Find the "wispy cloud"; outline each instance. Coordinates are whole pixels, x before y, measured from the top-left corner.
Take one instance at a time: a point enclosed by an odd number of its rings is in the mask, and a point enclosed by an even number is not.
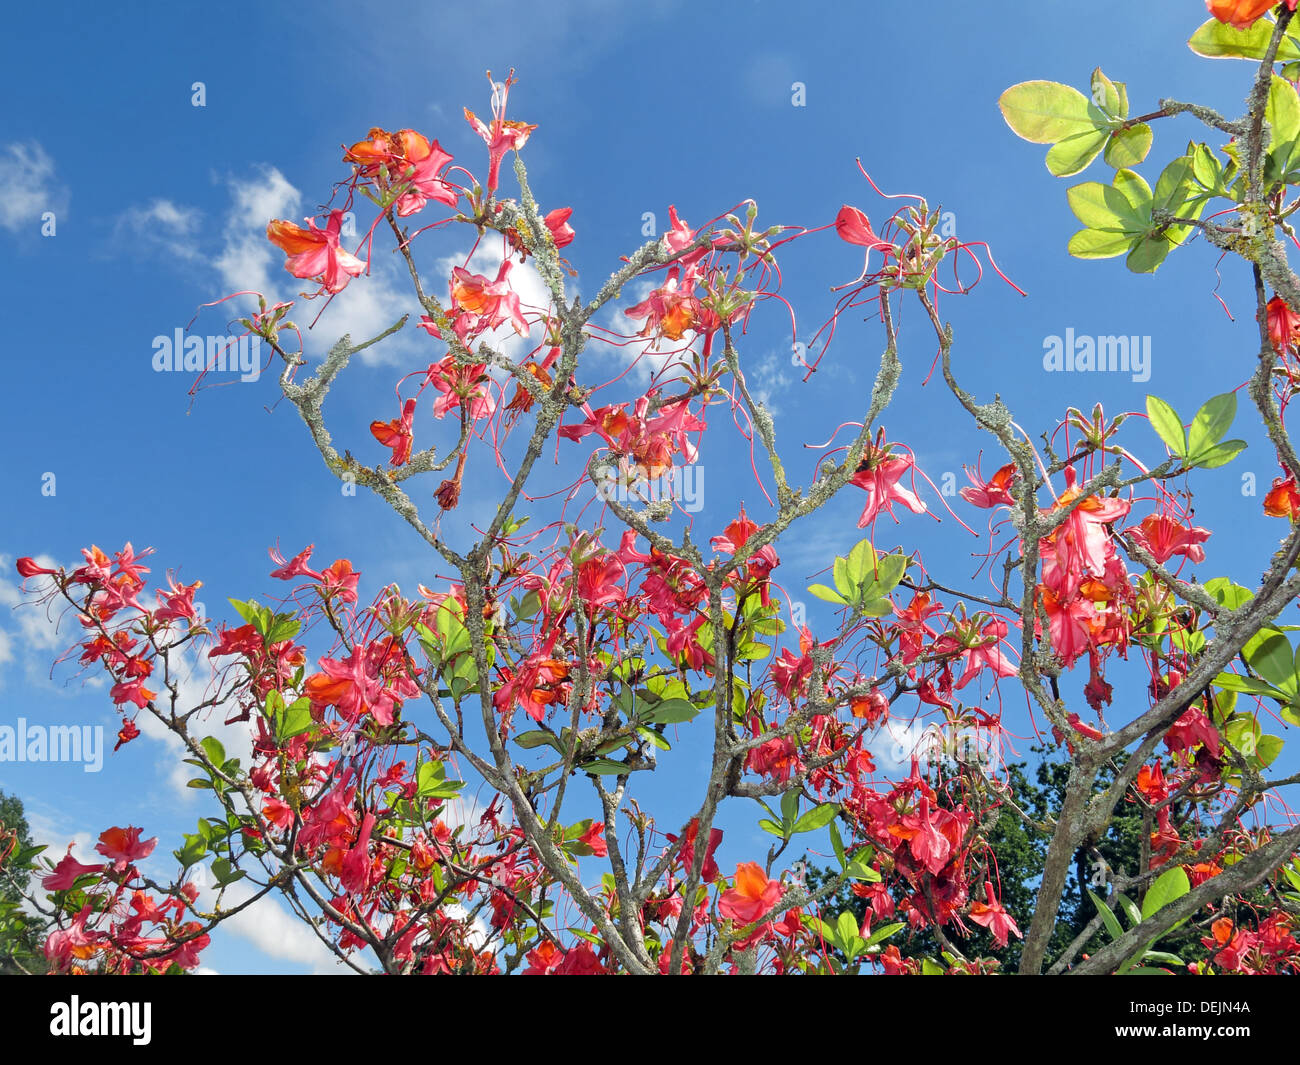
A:
[[[114,226],[114,238],[119,242],[128,237],[132,240],[152,248],[160,248],[172,256],[186,260],[200,259],[200,252],[195,240],[201,223],[202,213],[197,209],[178,205],[167,199],[157,199],[146,205],[130,207],[117,216]]]
[[[0,226],[14,233],[38,226],[43,212],[54,211],[58,216],[66,212],[70,196],[67,188],[56,179],[54,161],[38,141],[8,143],[0,149],[0,185],[5,191],[0,200]]]

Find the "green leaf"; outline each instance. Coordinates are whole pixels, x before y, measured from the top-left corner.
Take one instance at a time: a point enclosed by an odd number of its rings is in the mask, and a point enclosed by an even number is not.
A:
[[[1190,884],[1186,873],[1181,866],[1173,866],[1151,884],[1142,902],[1142,919],[1146,920],[1160,909],[1190,892]]]
[[[1212,397],[1197,412],[1188,433],[1188,453],[1194,457],[1218,444],[1229,428],[1235,418],[1237,407],[1237,397],[1233,391]]]
[[[1112,942],[1120,937],[1123,933],[1122,926],[1109,906],[1095,893],[1089,888],[1088,893],[1094,904],[1111,938]]]
[[[831,602],[840,605],[846,605],[847,599],[825,585],[819,584],[814,584],[808,588],[809,593],[824,601]]]
[[[629,771],[628,766],[624,763],[606,759],[597,759],[581,766],[582,771],[590,774],[599,775],[621,774]]]
[[[1105,145],[1105,162],[1113,168],[1120,169],[1135,166],[1144,161],[1150,150],[1153,140],[1152,128],[1144,122],[1136,125],[1110,134]]]
[[[1147,395],[1146,406],[1148,417],[1153,429],[1174,455],[1180,458],[1185,458],[1188,452],[1181,420],[1174,409],[1165,401],[1154,395]]]
[[[1084,229],[1075,233],[1068,242],[1067,251],[1071,256],[1082,259],[1101,259],[1112,258],[1127,253],[1132,245],[1133,239],[1129,234],[1110,230]]]
[[[513,737],[515,743],[523,749],[533,749],[543,745],[551,747],[558,752],[563,753],[558,738],[553,734],[544,730],[532,730],[517,735]]]
[[[1111,138],[1110,131],[1104,128],[1093,129],[1068,137],[1053,145],[1046,154],[1046,165],[1050,173],[1058,177],[1072,176],[1087,168],[1108,144]]]
[[[214,737],[208,736],[200,739],[199,744],[212,762],[219,767],[225,764],[226,758],[224,748],[220,741]]]
[[[1133,273],[1152,273],[1158,268],[1175,246],[1165,235],[1154,233],[1142,236],[1133,247],[1126,260],[1126,267]]]
[[[998,101],[1004,119],[1016,135],[1030,142],[1052,144],[1094,128],[1095,124],[1089,99],[1079,91],[1067,85],[1049,81],[1027,81],[1011,87],[1004,91]]]
[[[784,830],[783,826],[770,819],[765,818],[759,820],[758,824],[760,828],[783,840],[788,838]]]
[[[897,922],[882,926],[874,931],[865,943],[867,947],[873,946],[887,938],[905,927],[905,922]]]
[[[1143,958],[1144,961],[1160,962],[1173,965],[1184,965],[1183,960],[1178,956],[1168,952],[1156,950],[1149,950],[1144,953]],[[1146,972],[1150,970],[1142,969],[1144,970],[1133,970]],[[1163,973],[1163,970],[1156,970]]]
[[[1188,41],[1189,48],[1196,54],[1210,58],[1223,58],[1262,59],[1266,53],[1274,28],[1274,23],[1262,18],[1243,31],[1212,18],[1200,26]],[[1281,42],[1277,58],[1283,62],[1300,58],[1300,48],[1288,37]]]
[[[1120,232],[1134,235],[1145,231],[1149,222],[1139,208],[1135,208],[1131,196],[1134,191],[1129,182],[1122,188],[1115,185],[1092,181],[1073,186],[1067,190],[1067,201],[1079,221],[1089,228],[1109,232]],[[1120,174],[1134,174],[1131,170],[1116,173],[1116,182],[1120,182]]]
[[[1255,756],[1262,767],[1266,768],[1274,762],[1284,746],[1284,740],[1280,737],[1273,735],[1266,734],[1257,738],[1255,746]]]
[[[839,810],[839,803],[822,803],[799,817],[794,823],[791,834],[796,834],[820,829],[834,820]]]
[[[1096,67],[1090,76],[1091,102],[1108,116],[1121,119],[1127,118],[1127,94],[1123,90],[1123,84],[1114,82],[1105,75],[1100,67]]]
[[[1279,181],[1300,162],[1300,100],[1293,85],[1274,74],[1272,79],[1264,116],[1271,130],[1271,140],[1265,167],[1265,183]]]
[[[1219,687],[1228,691],[1273,698],[1283,701],[1287,700],[1287,695],[1273,686],[1255,678],[1239,676],[1231,673],[1220,673],[1215,679],[1214,683]]]
[[[654,724],[675,724],[688,722],[694,719],[701,711],[686,699],[675,698],[664,700],[654,705],[644,719],[648,722]]]
[[[848,866],[841,834],[835,821],[833,819],[830,823],[829,832],[833,849],[842,869]],[[1300,889],[1300,883],[1296,886]]]
[[[1229,462],[1248,446],[1245,441],[1234,439],[1203,452],[1194,458],[1194,464],[1202,468],[1216,468]]]
[[[1216,577],[1205,582],[1204,586],[1206,591],[1220,604],[1230,610],[1235,610],[1254,597],[1249,590],[1225,577]]]
[[[856,917],[851,911],[844,911],[838,916],[835,929],[836,937],[842,946],[851,943],[853,939],[858,937],[859,927]]]
[[[1288,638],[1280,632],[1263,641],[1247,658],[1252,669],[1270,683],[1284,689],[1294,690],[1295,683],[1294,652]]]
[[[863,539],[852,548],[845,560],[848,577],[854,587],[859,585],[876,570],[878,558],[870,539]]]
[[[1135,926],[1140,923],[1142,919],[1141,912],[1137,904],[1122,893],[1115,894],[1115,899],[1120,905],[1120,907],[1127,916],[1131,925]]]
[[[797,815],[800,795],[798,788],[792,788],[782,795],[780,806],[783,823],[788,826],[792,826]]]

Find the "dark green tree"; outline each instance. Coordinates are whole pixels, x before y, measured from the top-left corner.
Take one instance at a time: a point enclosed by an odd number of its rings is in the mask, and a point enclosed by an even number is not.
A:
[[[39,914],[33,914],[24,904],[24,893],[35,869],[35,858],[44,848],[33,845],[21,800],[16,796],[0,792],[0,974],[30,974],[47,972],[47,965],[42,949],[45,933],[45,923]]]

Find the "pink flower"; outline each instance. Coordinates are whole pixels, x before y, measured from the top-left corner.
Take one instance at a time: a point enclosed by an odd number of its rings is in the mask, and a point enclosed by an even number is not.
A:
[[[915,494],[901,486],[898,482],[913,466],[913,460],[908,456],[891,454],[886,446],[871,446],[851,479],[852,483],[864,489],[869,496],[856,527],[863,528],[871,524],[883,509],[893,515],[892,503],[898,501],[914,513],[926,513],[928,508]]]
[[[1009,491],[1017,476],[1015,464],[1007,464],[997,470],[987,483],[967,469],[965,472],[973,487],[967,487],[960,490],[961,497],[977,507],[990,508],[1000,505],[1012,505],[1016,502]]]
[[[78,877],[91,873],[99,874],[105,869],[104,865],[86,865],[79,862],[72,857],[70,844],[67,852],[55,867],[52,873],[42,879],[42,885],[46,890],[53,891],[67,890],[71,888]]]
[[[575,239],[576,233],[568,223],[573,211],[571,207],[553,209],[544,217],[544,221],[551,235],[557,249],[565,247]]]
[[[143,829],[135,827],[120,828],[115,827],[107,830],[99,836],[100,842],[96,845],[95,850],[112,860],[114,871],[119,873],[125,870],[128,864],[142,859],[151,854],[157,843],[157,837],[141,842],[139,838]]]
[[[501,263],[496,279],[490,282],[485,275],[473,274],[462,267],[454,267],[450,289],[452,308],[456,313],[452,328],[462,340],[509,321],[517,334],[522,336],[528,334],[528,325],[522,313],[519,297],[507,281],[514,260],[508,258]]]
[[[269,551],[271,559],[279,567],[270,573],[272,577],[284,580],[289,580],[301,575],[316,580],[320,580],[321,574],[309,567],[307,563],[314,549],[314,545],[309,545],[290,561],[286,563],[283,557],[276,548]]]
[[[602,556],[591,559],[579,565],[577,575],[577,592],[591,614],[605,604],[622,602],[626,592],[618,585],[625,575],[625,567],[614,552],[608,552]]]
[[[836,231],[840,238],[849,243],[865,247],[867,252],[862,276],[866,276],[871,250],[877,249],[883,252],[886,258],[895,253],[894,246],[878,237],[874,232],[867,216],[859,209],[844,204],[837,215],[835,225]]]
[[[1015,922],[995,897],[991,882],[985,881],[987,902],[975,902],[969,912],[970,920],[990,930],[998,947],[1003,949],[1007,944],[1009,935],[1020,937],[1021,933]]]
[[[489,174],[486,188],[489,194],[494,193],[498,186],[500,166],[506,152],[521,150],[537,126],[504,118],[509,90],[514,83],[513,73],[499,86],[494,87],[493,106],[493,118],[490,125],[484,123],[468,108],[463,110],[467,121],[487,144],[489,149]]]
[[[404,217],[420,211],[430,199],[453,208],[457,205],[459,192],[438,174],[454,158],[444,151],[436,140],[431,143],[420,134],[409,130],[402,131],[405,136],[405,158],[412,171],[409,177],[410,187],[397,201],[397,215]]]
[[[333,210],[326,228],[321,230],[313,219],[307,219],[310,229],[304,229],[288,221],[274,220],[267,225],[267,238],[288,254],[285,267],[293,276],[320,281],[329,293],[337,293],[343,290],[352,278],[363,272],[365,264],[340,247],[339,240],[343,211]]]
[[[1211,533],[1202,527],[1187,527],[1168,514],[1159,513],[1151,515],[1141,521],[1136,529],[1126,530],[1133,540],[1153,556],[1162,565],[1174,555],[1182,555],[1197,565],[1205,560],[1204,549],[1200,546]]]

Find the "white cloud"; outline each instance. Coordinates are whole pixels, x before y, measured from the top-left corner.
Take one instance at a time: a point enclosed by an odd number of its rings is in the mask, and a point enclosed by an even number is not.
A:
[[[285,909],[273,895],[267,895],[233,917],[222,923],[221,928],[243,939],[271,958],[310,966],[314,974],[338,974],[354,972],[339,961],[298,916]],[[227,888],[222,899],[224,908],[232,908],[253,896],[255,889],[242,883],[235,883]],[[211,892],[202,892],[201,899],[205,905],[212,902]]]
[[[129,236],[132,240],[160,247],[177,258],[192,260],[201,257],[195,239],[198,233],[202,215],[198,209],[180,206],[167,199],[157,199],[146,205],[130,207],[118,216],[114,228],[115,238],[120,241]]]
[[[39,224],[42,212],[51,211],[61,215],[66,210],[69,197],[67,188],[56,181],[54,161],[37,141],[9,143],[0,150],[0,188],[5,189],[0,201],[0,226],[14,233]]]
[[[302,195],[275,167],[263,166],[254,177],[244,180],[232,178],[228,181],[233,203],[226,217],[223,248],[213,261],[223,284],[229,291],[250,290],[263,293],[270,299],[284,275],[282,271],[273,279],[272,270],[282,253],[267,240],[265,233],[268,222],[277,218],[302,222],[296,218]]]

